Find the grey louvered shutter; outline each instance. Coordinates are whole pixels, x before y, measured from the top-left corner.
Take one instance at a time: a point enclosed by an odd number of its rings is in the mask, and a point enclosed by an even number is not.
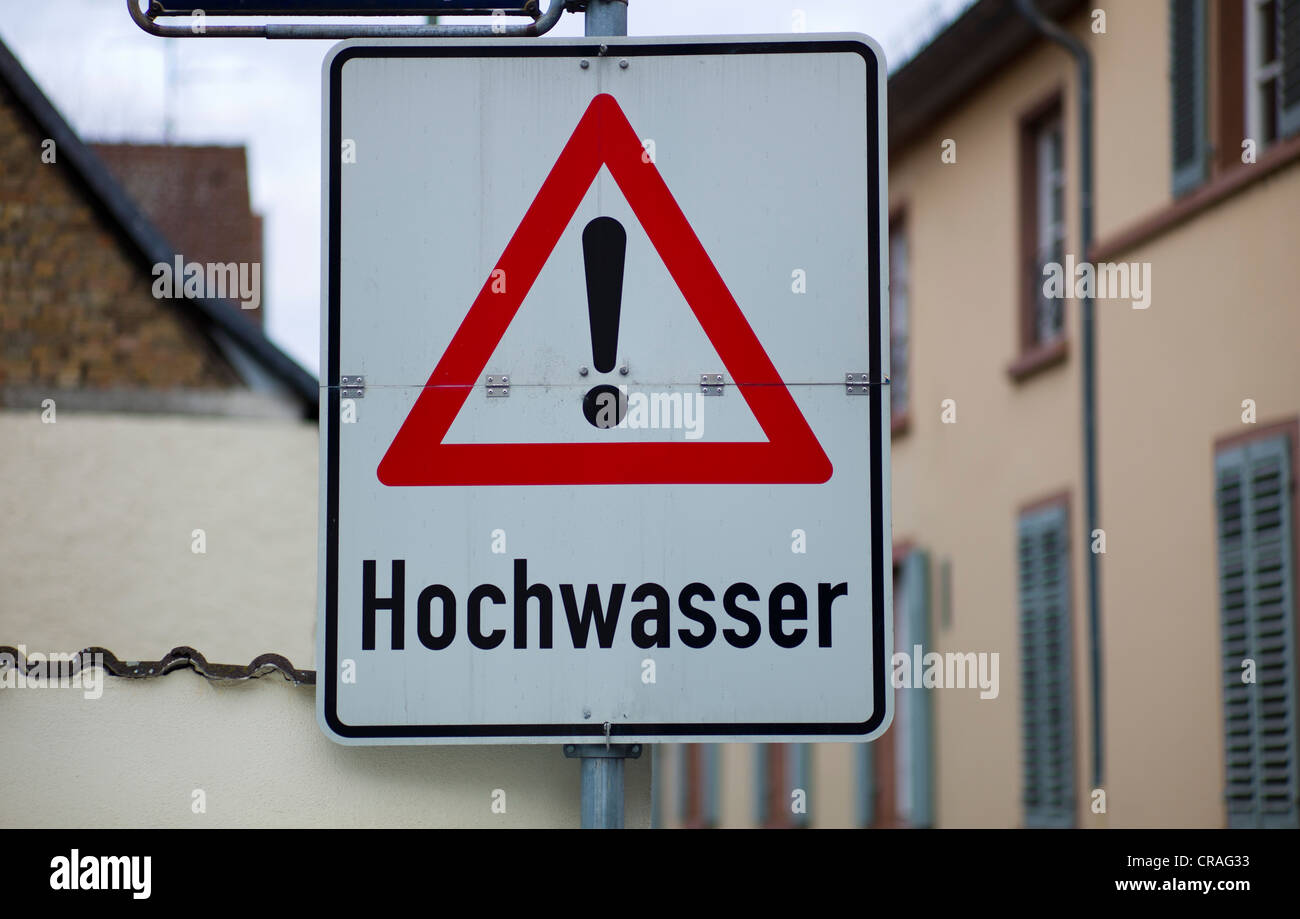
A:
[[[691,754],[687,744],[679,744],[674,747],[676,768],[676,807],[678,823],[685,824],[691,819],[690,808],[691,784],[693,780],[689,762]]]
[[[897,691],[909,693],[906,715],[911,721],[907,735],[911,744],[910,759],[910,812],[906,815],[912,827],[931,827],[934,821],[933,788],[933,759],[932,690],[922,686]],[[925,551],[917,550],[908,554],[903,563],[903,576],[905,583],[909,637],[912,645],[919,645],[925,653],[932,650],[930,628],[929,554]]]
[[[661,744],[656,744],[651,747],[651,829],[658,829],[663,827],[662,776],[662,772],[665,746]]]
[[[1019,596],[1022,689],[1023,799],[1027,827],[1073,826],[1075,821],[1074,707],[1068,535],[1066,509],[1060,505],[1021,516],[1018,530]]]
[[[1208,160],[1208,149],[1206,119],[1206,0],[1169,0],[1170,30],[1170,91],[1173,194],[1178,196],[1197,186],[1205,179]]]
[[[855,744],[855,751],[857,770],[857,822],[859,827],[870,827],[875,821],[875,798],[877,791],[874,760],[877,747],[874,743]]]
[[[1279,124],[1279,135],[1286,136],[1300,132],[1300,0],[1279,0],[1276,7],[1279,40],[1281,109]]]
[[[720,822],[720,806],[719,783],[720,761],[721,752],[718,744],[711,743],[703,745],[701,756],[702,760],[701,777],[703,783],[702,796],[702,819],[707,827],[717,827]]]
[[[1225,733],[1225,773],[1228,820],[1230,827],[1297,827],[1297,783],[1294,546],[1292,528],[1292,480],[1289,440],[1282,436],[1248,443],[1219,453],[1216,459],[1216,500],[1219,536],[1219,569]],[[1255,683],[1244,682],[1243,661],[1254,661]]]
[[[788,783],[790,787],[786,792],[786,806],[792,808],[791,792],[796,789],[800,789],[804,792],[805,804],[804,812],[800,814],[792,813],[792,823],[796,826],[805,827],[811,825],[813,792],[812,785],[812,745],[804,743],[786,745],[786,773],[790,778]]]
[[[752,745],[755,756],[754,767],[754,806],[756,825],[763,826],[769,821],[769,802],[770,798],[767,744],[760,743]]]

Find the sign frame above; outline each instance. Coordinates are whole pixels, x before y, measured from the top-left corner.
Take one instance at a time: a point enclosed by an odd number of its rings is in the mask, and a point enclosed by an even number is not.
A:
[[[441,15],[492,15],[497,9],[508,15],[536,15],[538,9],[537,0],[153,0],[158,9],[155,15],[168,16],[187,16],[201,11],[205,16],[418,16]]]

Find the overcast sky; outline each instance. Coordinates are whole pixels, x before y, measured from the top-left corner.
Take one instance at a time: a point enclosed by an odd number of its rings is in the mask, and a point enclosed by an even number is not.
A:
[[[248,39],[158,39],[141,32],[130,19],[122,0],[0,0],[0,36],[82,137],[91,141],[160,142],[169,130],[172,142],[248,145],[254,208],[265,217],[266,327],[270,337],[313,372],[319,365],[320,64],[331,42]],[[745,34],[791,32],[800,11],[808,32],[854,31],[872,35],[881,43],[892,70],[972,0],[630,0],[630,35]],[[582,15],[565,14],[550,36],[582,35]]]

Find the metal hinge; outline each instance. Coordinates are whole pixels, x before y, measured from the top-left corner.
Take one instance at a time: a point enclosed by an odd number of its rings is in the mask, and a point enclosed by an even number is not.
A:
[[[509,396],[509,375],[493,374],[486,377],[487,398],[505,398]]]
[[[846,395],[865,395],[869,393],[869,388],[871,384],[869,374],[864,372],[849,372],[845,374]]]
[[[365,389],[365,377],[360,375],[343,375],[341,378],[341,394],[342,398],[358,399],[364,397]]]
[[[702,373],[700,376],[700,390],[703,395],[710,396],[722,396],[724,393],[724,378],[723,374],[717,373]]]

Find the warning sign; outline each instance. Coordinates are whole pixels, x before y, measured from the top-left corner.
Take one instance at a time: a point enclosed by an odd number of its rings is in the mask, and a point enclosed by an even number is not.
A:
[[[765,482],[824,482],[831,474],[830,464],[776,370],[614,97],[601,93],[591,103],[452,340],[379,467],[379,479],[388,485],[501,485]],[[699,440],[680,443],[444,444],[443,437],[485,370],[488,360],[603,166],[607,168],[717,352],[729,379],[752,409],[768,440],[736,443]],[[583,232],[588,272],[593,281],[612,269],[618,277],[604,298],[595,297],[599,284],[588,283],[596,370],[613,371],[623,271],[624,229],[615,219],[599,216]],[[593,253],[598,230],[611,227],[618,241]],[[596,330],[605,318],[609,342],[602,367]],[[620,393],[611,391],[608,402],[617,413]]]
[[[883,65],[874,44],[858,35],[783,40],[605,39],[534,43],[343,43],[326,60],[326,204],[323,368],[321,590],[318,711],[326,733],[343,743],[531,742],[870,739],[890,718],[887,324],[884,307]]]

